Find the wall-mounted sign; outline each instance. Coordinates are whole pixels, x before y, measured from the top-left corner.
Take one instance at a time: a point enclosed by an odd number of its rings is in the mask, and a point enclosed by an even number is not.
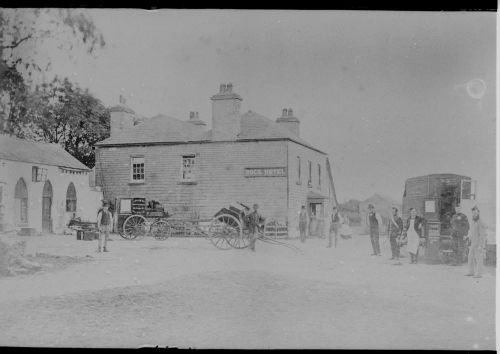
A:
[[[425,212],[428,213],[435,213],[435,201],[433,200],[426,200],[425,203]]]
[[[245,168],[244,172],[244,176],[247,177],[286,177],[287,175],[287,171],[286,167],[273,167],[271,168]]]

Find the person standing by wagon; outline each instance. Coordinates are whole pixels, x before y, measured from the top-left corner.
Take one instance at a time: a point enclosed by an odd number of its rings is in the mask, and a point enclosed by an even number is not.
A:
[[[407,239],[407,250],[410,255],[410,264],[417,264],[418,258],[418,251],[420,244],[420,238],[422,237],[424,229],[424,219],[418,216],[415,208],[410,208],[410,217],[408,218],[404,227],[405,238]]]
[[[400,251],[400,247],[398,243],[398,239],[400,236],[403,229],[403,223],[402,219],[398,215],[398,210],[396,207],[392,207],[392,214],[389,220],[388,227],[388,232],[391,248],[392,257],[389,259],[399,261]]]
[[[259,214],[258,209],[259,208],[258,204],[254,204],[253,207],[253,211],[249,214],[246,216],[250,234],[250,241],[249,246],[250,250],[255,251],[255,244],[258,237],[259,232],[259,228],[261,227],[264,222],[264,218]]]
[[[107,242],[109,238],[109,234],[112,229],[113,223],[113,218],[112,214],[109,210],[109,204],[108,200],[103,202],[103,207],[98,213],[97,220],[97,224],[99,232],[98,248],[97,252],[101,252],[101,248],[105,252],[110,252],[107,248]],[[103,248],[100,247],[103,246]]]
[[[303,204],[299,213],[299,224],[300,238],[301,242],[305,242],[307,229],[307,221],[308,217],[306,209],[304,205]]]
[[[382,224],[382,219],[379,213],[375,212],[375,208],[371,203],[368,206],[369,214],[368,212],[366,223],[369,228],[371,241],[373,250],[372,256],[381,256],[380,250],[379,239],[379,228]]]
[[[472,207],[472,223],[468,237],[470,243],[468,257],[468,263],[469,271],[465,276],[473,276],[476,278],[482,278],[482,273],[485,253],[486,251],[487,238],[486,227],[485,223],[480,219],[480,212],[477,206]]]
[[[467,216],[461,212],[461,208],[458,204],[455,208],[455,213],[452,217],[450,221],[452,232],[451,234],[452,238],[452,249],[454,252],[454,260],[453,265],[457,266],[463,263],[465,245],[464,241],[464,237],[468,234],[470,226]]]
[[[332,246],[332,237],[334,237],[334,242],[335,248],[337,247],[338,237],[339,232],[342,222],[342,218],[338,211],[338,210],[337,206],[333,206],[333,212],[332,212],[330,225],[328,237],[329,237],[329,241],[327,247],[327,248],[331,248]]]

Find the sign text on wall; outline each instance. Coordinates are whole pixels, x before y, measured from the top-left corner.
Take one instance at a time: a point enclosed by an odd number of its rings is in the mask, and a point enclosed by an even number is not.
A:
[[[286,177],[287,175],[287,171],[286,167],[273,167],[271,168],[245,168],[244,172],[244,176],[247,177]]]

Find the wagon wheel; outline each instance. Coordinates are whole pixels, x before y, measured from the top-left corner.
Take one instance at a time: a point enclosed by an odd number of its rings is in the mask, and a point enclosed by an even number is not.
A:
[[[279,224],[277,220],[278,219],[272,218],[268,220],[267,219],[264,228],[264,236],[273,239],[278,239],[278,232]]]
[[[129,239],[134,239],[144,237],[146,233],[146,219],[141,215],[132,215],[127,218],[123,224],[122,229],[123,227],[123,232],[122,237]]]
[[[238,248],[244,248],[242,247],[236,247],[237,243],[238,245],[237,240],[243,240],[243,235],[241,225],[238,219],[228,214],[221,214],[214,218],[211,223],[209,227],[209,238],[213,245],[220,249],[229,249],[233,247]]]
[[[151,225],[151,229],[150,230],[152,235],[158,240],[165,240],[169,237],[171,236],[171,226],[166,221],[162,220],[158,220]]]

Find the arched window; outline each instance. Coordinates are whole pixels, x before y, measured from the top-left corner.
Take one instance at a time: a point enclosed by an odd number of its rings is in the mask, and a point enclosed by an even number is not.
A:
[[[28,193],[26,184],[23,178],[20,178],[17,183],[15,189],[15,207],[16,219],[18,223],[24,224],[28,223]]]
[[[71,181],[67,189],[66,198],[66,211],[69,212],[76,212],[77,198],[76,194],[76,190],[74,185]]]

